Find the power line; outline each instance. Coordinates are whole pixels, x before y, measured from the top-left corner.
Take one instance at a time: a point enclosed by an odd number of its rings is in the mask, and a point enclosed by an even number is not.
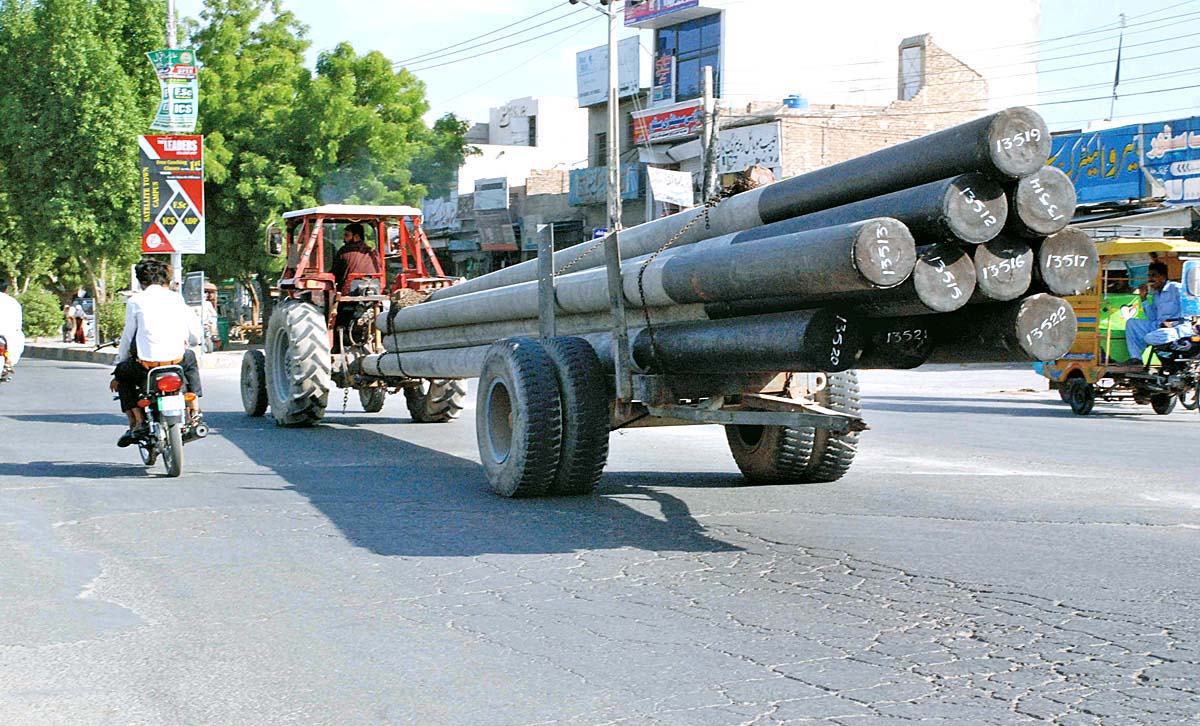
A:
[[[417,73],[463,62],[477,59],[481,57],[536,41],[587,24],[593,23],[597,18],[588,17],[581,21],[546,32],[535,38],[526,39],[507,45],[485,51],[471,56],[411,69],[410,72]]]
[[[490,46],[508,39],[520,36],[568,18],[587,8],[577,8],[565,14],[523,29],[480,43],[463,47],[457,50],[442,54],[432,54],[420,60],[412,61],[414,65],[421,66],[447,58],[465,53],[471,50]],[[493,49],[477,55],[451,61],[466,60],[514,46],[513,45]],[[562,28],[544,32],[538,36],[531,38],[527,38],[525,42],[531,42],[545,36],[547,34],[556,32]]]
[[[481,39],[521,24],[563,7],[557,1],[551,7],[493,30],[429,52],[395,61],[393,65],[402,65],[423,59],[433,55],[438,55],[473,41]]]

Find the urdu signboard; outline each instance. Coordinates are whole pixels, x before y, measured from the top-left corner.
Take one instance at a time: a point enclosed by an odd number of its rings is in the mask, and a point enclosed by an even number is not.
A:
[[[638,5],[627,1],[624,12],[624,24],[628,26],[656,19],[684,9],[699,7],[699,0],[646,0]]]
[[[668,107],[659,107],[633,114],[633,139],[635,144],[651,143],[695,136],[700,132],[703,114],[703,104],[699,99]]]
[[[1170,121],[1132,125],[1097,131],[1058,135],[1053,138],[1051,156],[1048,162],[1065,172],[1074,181],[1080,204],[1131,200],[1161,196],[1170,204],[1200,204],[1200,116]]]

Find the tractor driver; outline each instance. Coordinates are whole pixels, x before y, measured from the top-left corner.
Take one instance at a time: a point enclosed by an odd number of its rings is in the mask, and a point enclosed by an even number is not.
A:
[[[1173,342],[1183,336],[1193,335],[1192,325],[1184,319],[1181,308],[1182,285],[1177,282],[1167,281],[1168,269],[1166,263],[1155,261],[1148,266],[1148,285],[1139,287],[1137,291],[1141,299],[1146,319],[1131,319],[1126,322],[1126,342],[1131,364],[1142,365],[1142,355],[1147,345],[1160,345]],[[1153,300],[1148,299],[1148,291],[1154,292]]]
[[[162,260],[146,259],[135,265],[135,273],[142,290],[127,301],[125,322],[118,350],[118,362],[110,388],[119,395],[122,410],[128,418],[129,428],[119,439],[118,446],[125,447],[137,442],[145,432],[144,412],[138,405],[140,390],[150,369],[161,366],[178,364],[182,367],[188,391],[202,396],[201,384],[196,356],[188,347],[202,344],[203,336],[199,319],[186,304],[180,294],[167,288],[171,278],[170,268]],[[199,417],[198,404],[193,400],[187,405],[194,424]]]
[[[344,230],[344,242],[335,257],[332,267],[338,291],[345,294],[348,280],[352,275],[378,274],[381,270],[378,257],[374,249],[364,241],[364,227],[358,223],[349,223]]]

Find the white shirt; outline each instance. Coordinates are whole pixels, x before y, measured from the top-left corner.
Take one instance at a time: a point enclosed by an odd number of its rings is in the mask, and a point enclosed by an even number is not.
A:
[[[180,294],[158,285],[152,285],[128,299],[126,306],[126,319],[118,350],[118,360],[125,360],[130,356],[131,344],[135,342],[139,360],[156,362],[176,360],[183,356],[187,346],[199,345],[203,339],[199,321],[184,301]]]
[[[10,361],[14,366],[18,362],[23,352],[25,339],[23,333],[23,312],[21,304],[13,297],[5,293],[0,293],[0,334],[6,338],[8,344]]]

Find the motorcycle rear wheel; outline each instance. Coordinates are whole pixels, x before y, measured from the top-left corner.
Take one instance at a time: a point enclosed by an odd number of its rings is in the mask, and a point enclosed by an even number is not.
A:
[[[168,477],[178,477],[182,474],[183,458],[182,423],[175,423],[168,426],[162,454],[164,466]]]
[[[1178,394],[1178,401],[1187,411],[1196,410],[1200,403],[1200,386],[1193,386]]]

